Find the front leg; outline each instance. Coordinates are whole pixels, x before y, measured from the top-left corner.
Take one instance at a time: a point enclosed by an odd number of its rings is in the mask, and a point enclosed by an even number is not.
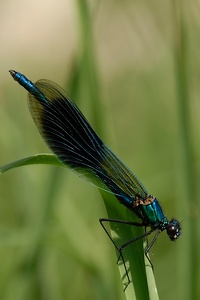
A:
[[[119,256],[117,262],[118,263],[121,258],[123,263],[128,282],[125,287],[124,290],[126,289],[130,282],[130,278],[128,272],[125,262],[125,260],[122,252],[125,247],[137,240],[138,240],[143,237],[143,235],[132,240],[124,244],[119,247],[117,245],[109,232],[106,228],[104,224],[105,223],[107,222],[112,223],[122,224],[134,226],[140,227],[144,227],[144,224],[136,222],[121,220],[116,219],[100,218],[99,220],[101,225],[109,238],[114,245],[118,252],[119,252]]]

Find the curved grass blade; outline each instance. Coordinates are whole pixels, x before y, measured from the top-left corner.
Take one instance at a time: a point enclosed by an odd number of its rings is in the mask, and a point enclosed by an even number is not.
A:
[[[0,173],[4,173],[15,168],[29,165],[40,164],[48,164],[52,165],[61,166],[63,167],[63,164],[58,160],[54,154],[38,154],[36,155],[27,157],[13,162],[0,167]]]
[[[143,252],[143,245],[142,241],[137,241],[139,242],[129,246],[126,252],[126,261],[128,264],[128,268],[131,280],[132,280],[125,291],[126,299],[150,299],[157,300],[158,296],[153,273],[152,269],[149,265],[149,262],[145,260]],[[64,167],[64,165],[57,159],[55,155],[51,154],[39,154],[32,156],[21,159],[0,167],[0,173],[3,173],[19,167],[37,164],[46,164]],[[104,201],[108,214],[108,218],[128,219],[131,220],[133,219],[133,215],[126,209],[122,206],[119,206],[113,195],[102,190],[99,190]],[[130,226],[121,227],[111,224],[111,229],[114,235],[120,237],[122,244],[133,237],[141,234],[141,228],[134,227]],[[126,284],[125,272],[123,264],[118,263],[118,265],[121,276],[125,280],[124,285]],[[117,257],[119,254],[117,251]]]

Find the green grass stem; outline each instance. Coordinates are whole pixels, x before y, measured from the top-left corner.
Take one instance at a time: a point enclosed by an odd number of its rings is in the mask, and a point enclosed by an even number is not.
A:
[[[177,108],[178,114],[180,139],[179,142],[179,158],[180,166],[179,175],[182,192],[180,205],[179,207],[183,214],[187,211],[187,218],[186,222],[183,222],[183,232],[189,237],[184,240],[184,244],[181,252],[179,256],[179,280],[182,281],[184,288],[182,291],[181,299],[199,299],[198,294],[199,278],[198,280],[199,266],[199,251],[197,242],[198,238],[199,219],[194,210],[198,207],[198,200],[195,183],[196,178],[194,164],[194,153],[192,135],[191,116],[189,76],[189,38],[187,34],[187,29],[185,15],[185,7],[184,3],[179,2],[173,5],[174,17],[174,48],[174,60],[177,91]],[[183,272],[183,270],[187,270],[187,272]]]

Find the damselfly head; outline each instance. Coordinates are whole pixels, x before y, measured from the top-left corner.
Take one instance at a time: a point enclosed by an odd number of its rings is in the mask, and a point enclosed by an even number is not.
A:
[[[176,219],[172,219],[169,223],[166,229],[167,231],[167,233],[169,237],[172,240],[170,241],[175,241],[180,236],[181,232],[181,228],[180,224]]]

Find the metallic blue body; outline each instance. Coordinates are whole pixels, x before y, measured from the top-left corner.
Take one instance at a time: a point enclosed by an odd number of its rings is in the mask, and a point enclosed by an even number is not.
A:
[[[29,80],[22,74],[18,72],[15,72],[15,75],[13,72],[14,77],[13,78],[22,86],[29,92],[33,95],[35,96],[35,98],[41,102],[47,103],[47,99],[46,98],[40,90]],[[11,71],[10,70],[11,76],[13,71]]]
[[[177,220],[173,219],[169,221],[164,214],[160,205],[156,198],[148,194],[147,190],[137,177],[102,141],[92,128],[77,106],[59,86],[52,82],[47,80],[39,80],[34,84],[23,75],[18,72],[11,70],[10,72],[13,78],[29,92],[29,108],[32,116],[42,136],[48,145],[62,163],[74,170],[103,190],[113,193],[121,203],[136,214],[141,219],[142,223],[138,223],[130,222],[131,225],[149,227],[152,229],[144,235],[151,234],[155,229],[157,231],[150,246],[152,246],[160,232],[166,230],[169,237],[172,241],[176,240],[179,236],[181,232],[180,224]],[[134,240],[139,240],[137,236]],[[145,251],[149,251],[150,247]]]
[[[153,198],[153,196],[150,196],[152,200],[151,199],[151,203],[147,204],[140,204],[140,205],[135,207],[133,210],[137,215],[139,218],[143,220],[144,225],[149,226],[150,226],[155,229],[158,228],[159,228],[164,225],[164,227],[169,223],[168,219],[164,216],[162,209],[159,203],[156,198]]]

